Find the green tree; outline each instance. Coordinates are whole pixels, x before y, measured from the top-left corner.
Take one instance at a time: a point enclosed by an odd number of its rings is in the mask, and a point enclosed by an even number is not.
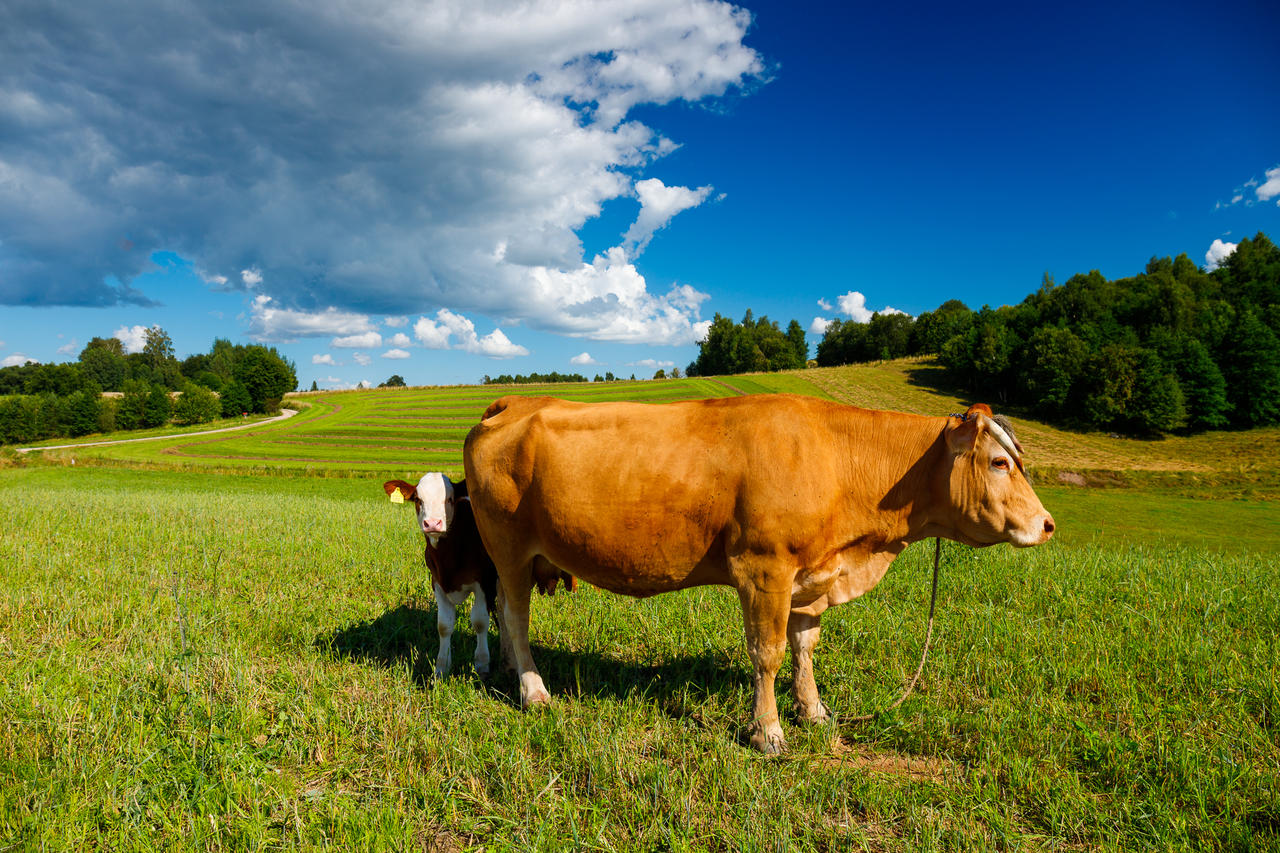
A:
[[[143,424],[147,402],[151,389],[149,385],[138,380],[130,379],[125,381],[122,389],[123,394],[118,403],[116,414],[116,425],[119,430],[132,430],[140,428]]]
[[[83,389],[71,395],[67,400],[67,435],[77,437],[90,434],[98,430],[100,411],[100,394],[94,389]]]
[[[314,379],[309,390],[313,392],[318,391],[318,387],[317,383]],[[486,379],[487,381],[487,376]]]
[[[664,369],[660,368],[654,373],[653,380],[667,379],[666,374]]]
[[[148,393],[143,411],[142,426],[149,428],[163,426],[170,419],[172,404],[168,389],[162,385],[153,385]]]
[[[296,373],[291,363],[279,355],[275,349],[254,345],[245,347],[233,370],[234,379],[248,391],[251,402],[251,412],[265,412],[277,408],[284,394],[294,389],[297,383]]]
[[[217,419],[221,413],[221,403],[215,392],[189,381],[173,404],[172,416],[175,423],[183,425],[204,423]]]
[[[233,378],[224,388],[221,394],[221,410],[223,418],[237,417],[252,410],[253,402],[248,390],[240,383]]]
[[[1280,422],[1280,339],[1251,311],[1245,311],[1225,341],[1221,367],[1227,387],[1227,396],[1231,405],[1233,421],[1241,426],[1259,426]]]
[[[1069,416],[1075,404],[1073,391],[1086,368],[1088,352],[1083,342],[1068,329],[1046,326],[1032,332],[1018,375],[1027,399],[1040,411],[1051,416]]]
[[[95,383],[102,389],[108,391],[119,391],[128,375],[128,368],[121,341],[115,337],[109,338],[93,337],[80,353],[79,360],[81,368],[87,379]]]
[[[406,385],[405,381],[401,375],[394,374],[377,387],[405,387]]]

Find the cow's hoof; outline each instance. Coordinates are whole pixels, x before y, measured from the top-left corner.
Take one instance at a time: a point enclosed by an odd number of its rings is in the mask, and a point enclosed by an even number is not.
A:
[[[541,690],[533,691],[522,697],[522,707],[527,710],[549,706],[551,702],[551,695],[545,689]]]
[[[488,681],[490,677],[490,671],[489,667],[476,667],[476,673],[479,679],[483,681]]]
[[[798,717],[801,722],[809,724],[820,724],[829,722],[831,718],[830,713],[823,703],[819,702],[812,706],[801,706],[799,709]]]
[[[751,735],[750,744],[756,750],[766,755],[779,755],[786,751],[785,738],[780,729],[772,732],[758,730]]]

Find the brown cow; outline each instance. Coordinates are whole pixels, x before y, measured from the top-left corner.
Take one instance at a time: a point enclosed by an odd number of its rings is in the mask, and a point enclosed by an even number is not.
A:
[[[755,691],[750,743],[765,753],[785,748],[773,687],[789,641],[794,657],[794,691],[801,719],[818,722],[828,717],[814,682],[812,662],[822,611],[873,589],[898,554],[917,540],[940,536],[978,547],[1004,542],[1024,547],[1048,541],[1055,526],[1025,477],[1019,446],[981,404],[950,418],[865,410],[806,397],[772,395],[651,405],[631,403],[578,403],[549,398],[504,397],[492,404],[466,438],[464,464],[477,524],[505,589],[504,634],[509,631],[525,707],[551,700],[529,652],[529,600],[533,579],[552,565],[615,593],[641,596],[706,584],[732,585],[740,596]]]

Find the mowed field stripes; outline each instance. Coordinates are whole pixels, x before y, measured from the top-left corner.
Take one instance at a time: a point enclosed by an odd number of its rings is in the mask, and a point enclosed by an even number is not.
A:
[[[149,445],[121,445],[75,451],[124,461],[236,468],[255,467],[359,472],[365,474],[387,471],[410,473],[436,469],[458,477],[462,470],[462,448],[466,435],[493,401],[505,395],[550,396],[586,402],[625,401],[659,404],[681,400],[734,396],[744,391],[725,382],[707,379],[507,386],[465,386],[302,393],[293,397],[304,405],[299,415],[287,421],[234,433],[167,440]],[[799,391],[824,396],[818,387],[790,379],[776,390]],[[767,386],[753,385],[751,392],[767,390]]]

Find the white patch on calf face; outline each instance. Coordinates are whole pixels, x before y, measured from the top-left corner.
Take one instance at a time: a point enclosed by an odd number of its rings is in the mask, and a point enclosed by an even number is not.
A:
[[[417,513],[421,531],[435,544],[438,539],[447,534],[449,528],[452,524],[454,504],[453,499],[453,485],[448,477],[438,472],[424,474],[416,488],[417,500]]]

